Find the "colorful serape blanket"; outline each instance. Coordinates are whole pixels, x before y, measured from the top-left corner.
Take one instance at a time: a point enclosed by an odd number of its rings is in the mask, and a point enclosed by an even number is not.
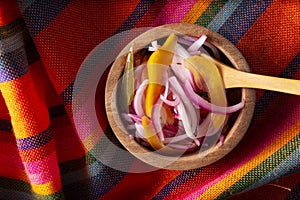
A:
[[[242,53],[254,73],[296,79],[300,80],[300,0],[257,0],[253,1],[241,0],[134,0],[130,1],[62,0],[0,0],[0,193],[0,199],[127,199],[282,199],[300,199],[300,100],[299,96],[261,90],[257,90],[257,101],[252,122],[244,138],[235,149],[222,159],[211,165],[197,169],[184,171],[160,169],[143,173],[135,173],[118,170],[102,163],[94,154],[100,149],[98,133],[87,128],[86,135],[78,135],[78,130],[74,123],[75,114],[72,105],[74,81],[85,58],[96,46],[108,38],[124,31],[142,27],[152,27],[172,23],[189,23],[201,25],[219,33],[233,43]],[[104,106],[104,85],[108,69],[105,68],[97,91],[95,105],[98,122],[105,134],[109,134],[114,137],[107,121]],[[122,164],[122,158],[115,155],[113,162]],[[90,119],[81,116],[82,124]]]

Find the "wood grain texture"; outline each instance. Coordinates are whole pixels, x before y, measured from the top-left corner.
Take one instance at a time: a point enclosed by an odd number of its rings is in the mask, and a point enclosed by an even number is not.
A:
[[[250,88],[270,90],[274,91],[287,93],[296,95],[300,95],[300,81],[298,80],[275,77],[262,75],[245,72],[234,69],[220,62],[205,54],[202,55],[202,56],[212,60],[217,66],[223,78],[225,88]]]
[[[217,47],[229,60],[234,68],[243,71],[250,71],[248,64],[238,49],[222,36],[212,31],[200,26],[191,24],[169,24],[151,29],[136,38],[123,49],[113,64],[109,73],[105,90],[105,104],[107,115],[110,125],[116,136],[126,149],[142,161],[158,168],[161,168],[177,170],[185,170],[197,168],[208,165],[215,162],[223,157],[227,154],[240,142],[247,130],[252,118],[255,104],[255,91],[251,89],[241,89],[241,99],[245,101],[245,106],[240,112],[234,124],[230,130],[222,146],[216,146],[211,149],[208,154],[197,151],[183,155],[179,154],[173,155],[166,155],[162,153],[152,151],[142,146],[128,136],[118,113],[117,96],[117,84],[122,74],[127,54],[130,47],[133,47],[135,53],[136,52],[143,48],[154,40],[168,36],[170,33],[181,34],[198,37],[205,33],[208,37],[208,41]]]

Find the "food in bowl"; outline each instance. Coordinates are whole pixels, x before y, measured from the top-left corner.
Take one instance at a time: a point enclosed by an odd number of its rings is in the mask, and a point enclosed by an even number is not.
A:
[[[177,35],[173,33],[163,39],[152,41],[147,48],[134,53],[134,49],[130,47],[119,88],[121,94],[118,99],[119,109],[124,124],[130,137],[135,140],[140,144],[153,150],[157,150],[163,154],[184,153],[192,152],[206,146],[205,139],[207,137],[217,138],[217,145],[222,145],[226,136],[228,128],[228,119],[231,114],[238,111],[244,107],[244,100],[229,107],[226,92],[222,78],[216,65],[208,59],[201,56],[201,54],[207,54],[222,61],[220,54],[216,47],[210,43],[206,41],[207,36],[204,34],[198,38],[187,36]]]

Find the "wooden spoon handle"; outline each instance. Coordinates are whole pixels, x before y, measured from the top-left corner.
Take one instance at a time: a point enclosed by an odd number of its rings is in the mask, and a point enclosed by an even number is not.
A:
[[[214,62],[217,66],[223,77],[225,88],[247,88],[264,89],[274,91],[282,92],[296,95],[300,95],[300,80],[289,79],[262,75],[255,74],[241,71],[230,67],[209,56],[205,54],[200,55]]]
[[[283,78],[273,77],[255,74],[240,71],[227,67],[226,69],[222,68],[222,73],[226,89],[227,88],[234,88],[238,87],[249,88],[263,89],[281,92],[297,95],[300,95],[300,80],[296,80]]]

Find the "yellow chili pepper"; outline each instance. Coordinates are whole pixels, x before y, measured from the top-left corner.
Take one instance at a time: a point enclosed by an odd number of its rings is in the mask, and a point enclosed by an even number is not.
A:
[[[124,75],[122,81],[122,89],[123,95],[125,99],[124,103],[124,107],[126,107],[132,103],[134,92],[134,74],[133,55],[133,48],[131,47],[127,56],[126,63],[124,69]]]
[[[193,57],[186,58],[184,61],[184,65],[189,69],[193,69],[194,72],[199,74],[205,82],[210,98],[212,104],[225,107],[227,106],[227,102],[223,80],[220,73],[219,72],[217,66],[209,60],[203,57],[197,56],[191,56]],[[211,115],[213,127],[217,129],[221,128],[224,123],[226,119],[226,115],[222,114],[219,114],[211,113]]]
[[[154,52],[153,52],[148,61],[147,66],[147,67],[149,82],[146,92],[145,99],[145,112],[148,117],[151,117],[152,108],[155,103],[164,90],[163,79],[163,77],[172,61],[177,41],[177,36],[174,34],[170,34],[169,36],[163,45],[163,46]]]
[[[154,128],[152,124],[150,119],[146,116],[143,116],[142,119],[142,125],[144,129],[144,133],[147,139],[147,140],[152,147],[156,150],[160,149],[164,147],[164,145],[156,133]]]

